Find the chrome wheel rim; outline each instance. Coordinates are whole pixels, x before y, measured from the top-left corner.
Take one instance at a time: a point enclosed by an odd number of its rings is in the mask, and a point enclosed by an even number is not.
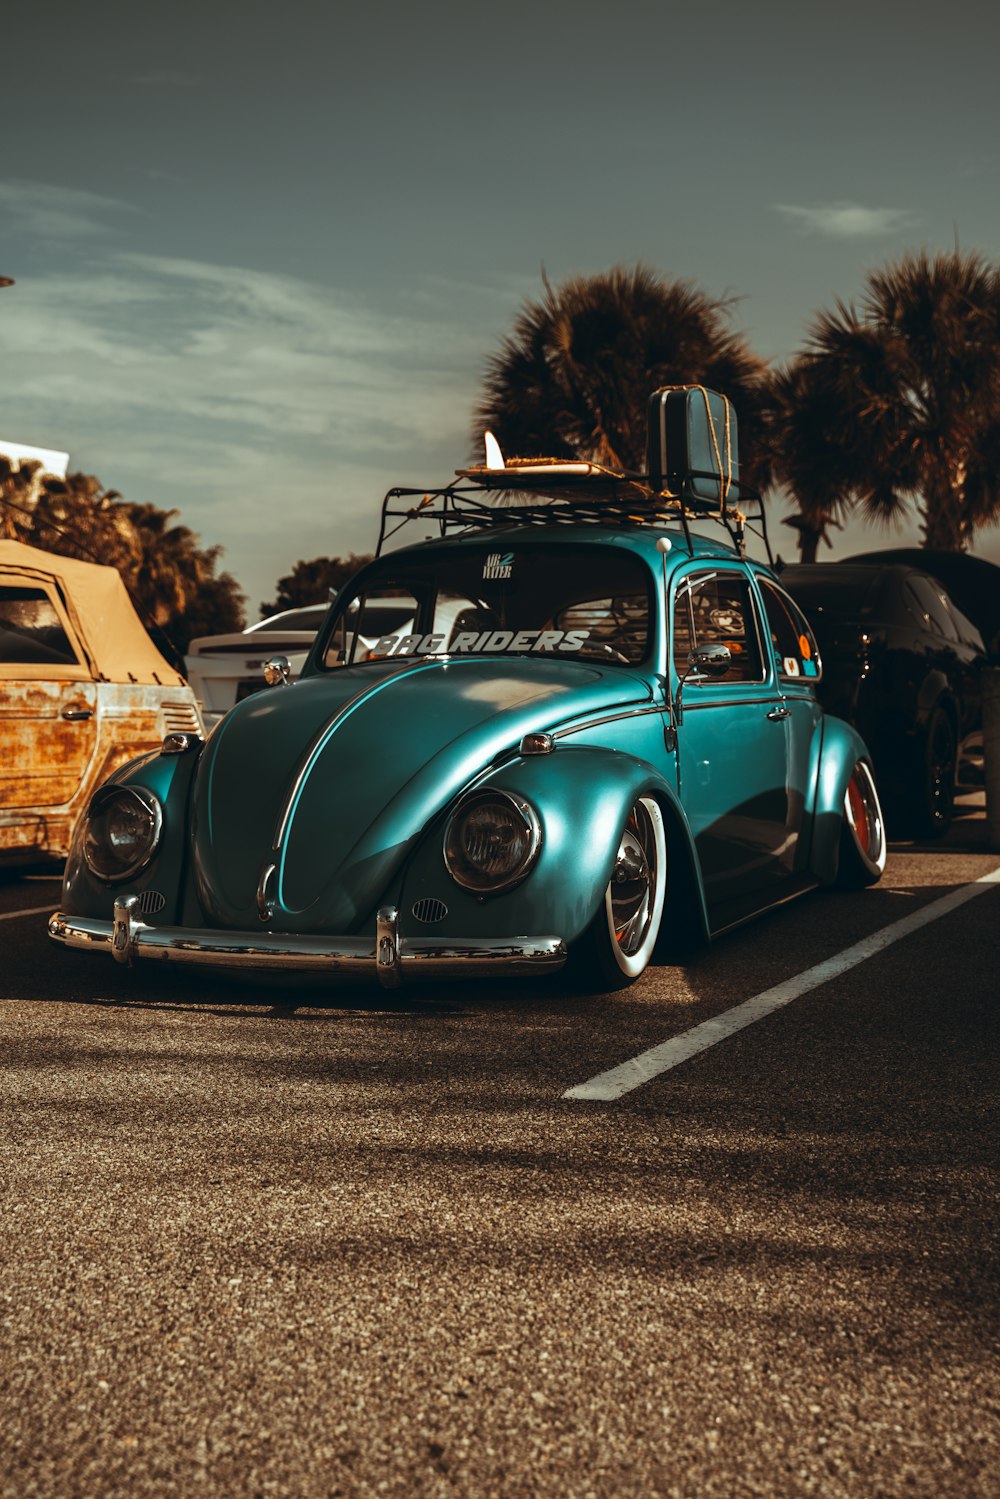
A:
[[[633,808],[621,840],[609,889],[609,901],[614,940],[626,957],[632,957],[640,950],[647,938],[653,917],[656,894],[656,845],[651,819],[643,804],[639,803]]]
[[[852,772],[845,796],[845,815],[857,847],[864,859],[874,868],[880,869],[884,866],[886,848],[885,833],[881,809],[871,774],[864,762],[858,762]]]

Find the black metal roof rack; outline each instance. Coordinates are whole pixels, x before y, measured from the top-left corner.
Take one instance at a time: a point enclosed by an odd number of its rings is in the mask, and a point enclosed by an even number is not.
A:
[[[735,478],[727,482],[725,500],[707,500],[694,494],[692,480],[720,480],[718,471],[693,470],[670,478],[664,488],[653,489],[647,474],[606,470],[574,461],[515,460],[506,468],[459,470],[457,481],[434,489],[392,488],[383,501],[376,556],[391,537],[413,520],[436,523],[441,537],[454,530],[470,531],[524,525],[556,526],[590,524],[631,526],[680,524],[689,551],[693,551],[690,522],[710,520],[723,526],[739,555],[744,555],[746,526],[759,535],[773,566],[763,502],[758,492]],[[756,512],[747,514],[743,507],[756,505]]]

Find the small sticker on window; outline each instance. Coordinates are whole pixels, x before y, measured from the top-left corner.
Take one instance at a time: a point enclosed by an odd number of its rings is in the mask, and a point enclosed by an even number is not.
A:
[[[511,578],[513,563],[513,553],[494,553],[487,556],[485,560],[482,575],[484,580],[502,580]]]
[[[796,677],[800,675],[800,665],[798,659],[792,656],[785,656],[783,660],[783,670],[785,675],[792,677]]]

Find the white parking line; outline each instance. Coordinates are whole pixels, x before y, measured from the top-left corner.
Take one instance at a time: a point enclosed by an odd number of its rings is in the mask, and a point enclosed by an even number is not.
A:
[[[865,938],[836,955],[725,1012],[564,1092],[564,1099],[610,1102],[786,1005],[803,994],[823,984],[1000,883],[1000,867],[973,882],[959,888]]]
[[[21,909],[4,913],[0,913],[0,921],[11,920],[18,917],[29,916],[44,914],[51,914],[54,908],[51,902],[43,907]]]

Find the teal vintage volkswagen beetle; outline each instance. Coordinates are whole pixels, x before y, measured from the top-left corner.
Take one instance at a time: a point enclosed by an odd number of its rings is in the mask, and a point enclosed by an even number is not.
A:
[[[658,943],[679,934],[707,939],[817,884],[875,882],[885,866],[885,833],[868,755],[855,730],[820,711],[814,690],[822,668],[812,630],[771,569],[742,555],[743,515],[731,505],[729,480],[713,503],[700,503],[688,476],[650,482],[577,464],[516,464],[463,472],[460,483],[424,495],[394,490],[383,511],[383,540],[394,518],[435,524],[437,538],[383,553],[339,593],[298,680],[289,680],[280,658],[267,666],[272,687],[235,706],[207,742],[180,734],[116,774],[93,799],[67,864],[62,909],[50,920],[50,935],[72,948],[106,950],[124,963],[147,959],[337,975],[373,973],[387,986],[403,978],[546,973],[576,954],[588,981],[621,988],[641,975]]]

